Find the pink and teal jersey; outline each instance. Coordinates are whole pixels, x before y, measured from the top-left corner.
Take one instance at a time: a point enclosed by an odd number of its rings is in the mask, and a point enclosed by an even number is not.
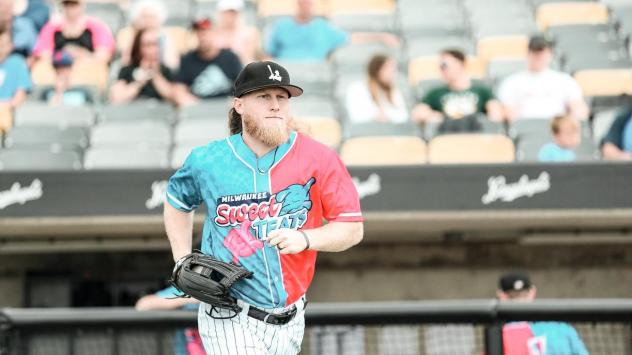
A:
[[[311,250],[291,255],[280,254],[278,250],[262,240],[272,231],[280,228],[303,229],[307,230],[321,226],[325,220],[332,222],[362,222],[362,217],[358,195],[349,173],[334,151],[302,134],[292,133],[287,142],[258,159],[244,142],[240,134],[196,148],[190,154],[181,168],[170,178],[167,191],[167,201],[180,211],[191,212],[204,202],[208,210],[203,229],[202,251],[224,261],[231,261],[255,273],[253,277],[237,284],[233,289],[234,296],[248,303],[265,308],[281,307],[294,303],[305,293],[313,278],[316,252]]]

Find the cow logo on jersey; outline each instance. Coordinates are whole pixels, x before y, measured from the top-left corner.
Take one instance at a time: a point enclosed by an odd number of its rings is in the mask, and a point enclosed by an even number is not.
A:
[[[255,253],[259,249],[263,248],[263,241],[255,238],[250,232],[251,222],[247,220],[242,223],[240,227],[232,229],[223,241],[224,246],[230,251],[233,257],[233,263],[238,264],[238,257],[247,257]]]
[[[306,223],[308,211],[313,207],[310,198],[310,190],[316,180],[312,177],[304,184],[293,184],[272,195],[267,192],[222,196],[217,201],[216,216],[214,220],[215,224],[221,227],[237,227],[230,231],[224,243],[231,251],[235,255],[241,256],[241,252],[235,251],[241,248],[241,242],[251,237],[257,240],[265,238],[271,231],[282,228],[300,229]],[[234,232],[239,230],[239,234],[230,234]],[[255,244],[245,243],[250,246]]]

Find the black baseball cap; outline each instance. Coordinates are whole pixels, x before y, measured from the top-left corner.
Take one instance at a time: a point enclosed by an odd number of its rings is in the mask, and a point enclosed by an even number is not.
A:
[[[239,97],[256,90],[273,87],[277,87],[285,89],[289,93],[290,97],[295,97],[299,96],[303,93],[303,89],[290,83],[290,76],[286,69],[277,63],[270,61],[251,62],[243,68],[234,82],[234,96]]]
[[[545,49],[551,49],[553,46],[553,41],[548,38],[548,37],[544,35],[539,34],[537,35],[531,36],[529,40],[528,47],[529,51],[536,52],[541,51]]]
[[[502,275],[499,280],[499,287],[503,292],[518,291],[528,290],[532,285],[529,275],[523,272],[518,271],[514,271]]]

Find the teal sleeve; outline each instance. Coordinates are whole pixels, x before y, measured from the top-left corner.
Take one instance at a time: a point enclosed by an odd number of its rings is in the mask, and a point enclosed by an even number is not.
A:
[[[572,355],[589,355],[589,353],[585,345],[577,332],[573,327],[569,326],[569,341],[571,345],[572,349]]]
[[[195,167],[195,150],[187,158],[183,166],[174,173],[169,180],[167,188],[166,199],[174,208],[184,212],[190,212],[196,209],[202,202],[202,198],[195,174],[194,165]]]

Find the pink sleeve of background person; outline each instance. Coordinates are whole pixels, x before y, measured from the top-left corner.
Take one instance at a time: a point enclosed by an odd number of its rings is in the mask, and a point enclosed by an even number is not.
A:
[[[35,45],[33,52],[34,57],[40,56],[44,52],[53,52],[54,48],[54,33],[60,28],[60,24],[49,21],[45,25],[40,32]]]
[[[325,168],[322,176],[324,180],[321,185],[322,190],[321,197],[325,219],[329,221],[344,222],[359,222],[363,221],[357,190],[345,166],[337,155],[333,151],[331,155],[325,156],[321,166]]]
[[[100,48],[106,48],[109,52],[114,52],[115,48],[115,41],[110,29],[106,24],[97,19],[93,18],[88,18],[86,25],[87,27],[92,33],[93,44],[95,49]]]

